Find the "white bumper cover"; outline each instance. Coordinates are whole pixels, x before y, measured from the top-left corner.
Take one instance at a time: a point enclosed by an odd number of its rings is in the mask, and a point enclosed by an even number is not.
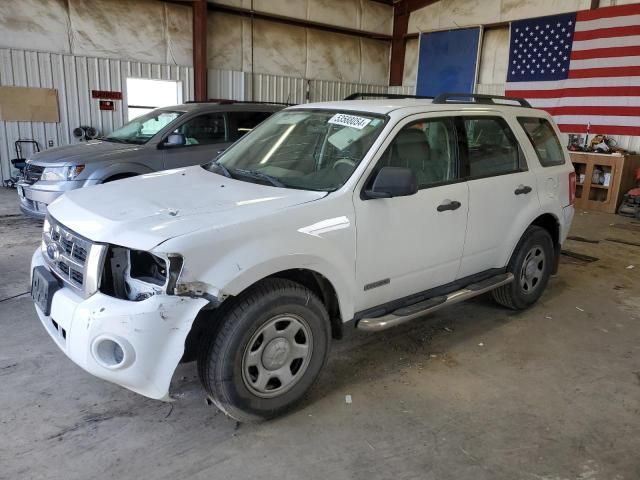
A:
[[[78,365],[91,374],[153,399],[169,400],[169,386],[174,371],[184,352],[184,343],[198,312],[207,304],[207,300],[165,295],[157,295],[140,302],[122,300],[98,293],[86,299],[79,296],[67,286],[54,293],[49,317],[36,306],[37,313],[44,327],[64,353]],[[105,361],[104,351],[108,351],[109,342],[116,342],[121,348],[116,362]],[[45,264],[39,248],[33,255],[31,268]]]
[[[563,215],[564,219],[563,228],[561,228],[560,239],[560,244],[564,244],[569,232],[569,230],[572,224],[575,213],[575,209],[573,205],[570,205],[563,208]]]

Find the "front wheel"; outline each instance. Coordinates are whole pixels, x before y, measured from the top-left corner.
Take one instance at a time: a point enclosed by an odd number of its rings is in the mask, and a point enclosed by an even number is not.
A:
[[[213,337],[205,340],[200,349],[198,361],[198,369],[201,381],[213,402],[225,413],[238,421],[247,422],[264,420],[278,415],[292,408],[304,395],[315,381],[327,359],[330,337],[330,323],[325,307],[315,294],[301,285],[288,280],[274,278],[265,280],[233,300],[233,304],[222,313],[219,327]]]
[[[536,226],[530,226],[524,233],[513,254],[508,266],[508,271],[514,275],[514,281],[496,289],[492,293],[496,302],[508,308],[516,310],[526,309],[538,300],[547,285],[554,263],[554,245],[549,233],[543,228]]]

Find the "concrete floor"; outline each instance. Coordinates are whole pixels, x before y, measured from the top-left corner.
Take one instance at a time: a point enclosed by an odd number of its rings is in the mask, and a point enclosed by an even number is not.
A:
[[[39,240],[40,223],[16,216],[15,191],[0,189],[0,445],[0,479],[175,478],[385,479],[490,480],[638,480],[640,468],[640,248],[604,241],[607,236],[640,242],[640,224],[617,216],[592,213],[577,214],[572,234],[601,241],[596,244],[569,241],[565,248],[600,258],[587,265],[564,256],[559,275],[553,279],[540,302],[525,313],[514,313],[493,305],[489,297],[462,304],[383,334],[371,335],[351,331],[344,340],[335,343],[328,367],[306,402],[293,414],[262,425],[238,425],[207,404],[193,364],[180,365],[172,385],[179,398],[173,405],[149,400],[88,375],[64,356],[41,327],[27,295],[9,298],[28,291],[28,261]],[[346,404],[345,395],[351,395],[353,404]]]

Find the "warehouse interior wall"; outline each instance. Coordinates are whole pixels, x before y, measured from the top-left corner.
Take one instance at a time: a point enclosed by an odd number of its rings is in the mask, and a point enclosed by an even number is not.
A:
[[[0,3],[0,85],[54,88],[58,91],[60,123],[0,121],[0,177],[4,180],[14,173],[9,160],[15,156],[13,144],[17,139],[36,139],[42,149],[77,142],[70,132],[79,125],[92,125],[102,134],[108,134],[126,121],[128,100],[125,87],[127,78],[137,78],[180,81],[184,101],[193,100],[192,11],[190,6],[151,0],[128,1],[124,13],[121,0],[22,0]],[[218,12],[208,12],[208,85],[210,98],[300,103],[308,101],[337,100],[357,91],[384,93],[388,87],[389,42],[332,33],[263,20],[255,20]],[[253,0],[253,7],[258,11],[391,35],[393,17],[392,7],[368,0]],[[115,111],[101,111],[91,93],[92,89],[122,91],[124,100],[116,102]],[[241,8],[251,8],[251,1],[221,1],[220,3]]]
[[[151,0],[127,1],[123,12],[121,0],[22,0],[13,2],[0,2],[0,47],[6,48],[192,67],[192,11],[190,6]],[[259,73],[313,79],[386,85],[388,81],[389,55],[389,42],[327,32],[318,30],[217,12],[208,12],[208,68]],[[381,34],[391,35],[394,8],[369,0],[250,0],[221,1],[215,3],[246,9],[253,7],[256,11]]]
[[[484,25],[476,89],[477,93],[504,95],[509,54],[509,21],[588,9],[591,5],[591,0],[441,0],[411,13],[408,30],[408,34],[478,25]],[[409,39],[406,45],[406,51],[403,87],[391,90],[398,93],[415,93],[419,39]],[[640,151],[640,137],[628,136],[611,136],[620,147],[634,151]],[[638,3],[638,0],[600,0],[600,7]]]

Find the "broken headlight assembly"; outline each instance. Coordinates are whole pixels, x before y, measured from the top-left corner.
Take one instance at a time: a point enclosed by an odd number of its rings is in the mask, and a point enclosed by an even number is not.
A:
[[[122,299],[134,301],[142,301],[154,295],[163,293],[174,294],[175,288],[183,263],[182,256],[175,254],[168,255],[164,258],[145,251],[136,250],[115,246],[110,246],[106,257],[101,280],[100,289],[102,293]]]

